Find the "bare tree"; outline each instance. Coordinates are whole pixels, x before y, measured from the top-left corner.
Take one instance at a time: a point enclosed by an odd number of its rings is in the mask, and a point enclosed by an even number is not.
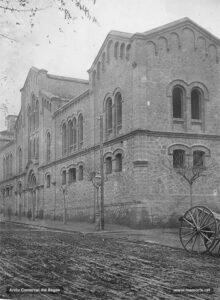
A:
[[[96,4],[96,0],[16,0],[12,1],[6,0],[0,0],[0,16],[3,17],[8,13],[15,16],[13,25],[16,26],[22,25],[19,22],[16,17],[19,14],[24,14],[27,16],[29,24],[32,29],[35,23],[35,17],[39,12],[44,10],[48,10],[52,8],[59,12],[63,14],[63,18],[69,23],[77,19],[76,14],[76,10],[81,11],[81,18],[85,18],[90,20],[92,22],[97,23],[97,19],[95,17],[91,12],[89,5],[91,2],[94,6]],[[0,32],[0,37],[8,39],[12,42],[16,42],[16,39],[3,32]],[[62,28],[60,26],[58,31],[62,32]]]
[[[174,150],[173,159],[168,159],[162,163],[165,167],[167,169],[172,172],[176,173],[179,177],[184,179],[187,183],[189,187],[190,201],[190,207],[192,207],[193,203],[193,185],[197,182],[199,178],[206,177],[213,175],[215,167],[215,164],[211,163],[206,163],[206,166],[205,163],[205,156],[204,152],[200,151],[195,151],[193,158],[188,155],[185,156],[185,155],[184,151],[180,150]]]

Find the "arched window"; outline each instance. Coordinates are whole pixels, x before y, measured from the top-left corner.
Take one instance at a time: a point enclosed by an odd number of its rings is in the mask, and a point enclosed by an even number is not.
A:
[[[83,172],[83,166],[81,165],[79,166],[78,175],[78,179],[79,181],[83,180],[84,175]]]
[[[106,174],[111,174],[112,172],[112,158],[111,157],[107,157],[105,161],[106,165]]]
[[[201,92],[197,89],[193,89],[191,93],[191,118],[197,120],[201,120]]]
[[[180,168],[184,167],[185,159],[185,151],[181,149],[175,149],[177,150],[173,150],[173,167],[176,168]]]
[[[39,127],[39,102],[37,99],[36,104],[35,119],[36,125],[36,129],[40,128]]]
[[[108,137],[112,132],[112,125],[113,121],[112,114],[112,99],[110,98],[108,98],[106,102],[105,110],[106,114],[106,119],[105,117],[106,123],[106,136]]]
[[[6,177],[6,160],[4,156],[3,161],[3,179],[7,178]]]
[[[122,170],[122,155],[123,154],[119,153],[115,156],[115,171],[117,172],[121,172]]]
[[[77,142],[77,129],[76,118],[74,118],[73,121],[73,149],[76,150]]]
[[[206,152],[197,150],[193,152],[193,166],[196,167],[204,167],[205,155],[205,153]]]
[[[120,47],[120,58],[123,59],[125,54],[125,45],[123,42]]]
[[[66,124],[64,123],[62,127],[62,154],[65,155],[67,151],[67,135]]]
[[[68,149],[70,153],[73,149],[73,123],[71,119],[68,123],[68,138],[69,144],[68,142],[69,146],[69,149]]]
[[[130,58],[130,52],[131,46],[129,43],[126,48],[126,59],[129,60]]]
[[[48,131],[46,139],[47,143],[47,150],[46,154],[47,162],[49,162],[51,158],[51,136],[49,132]]]
[[[32,115],[32,120],[33,124],[32,127],[33,125],[32,130],[33,132],[36,128],[36,124],[35,113],[34,111]]]
[[[6,160],[6,177],[8,178],[10,174],[10,166],[9,155],[7,155]]]
[[[36,154],[36,141],[34,138],[33,143],[33,158],[35,158]]]
[[[175,87],[173,90],[172,99],[173,97],[173,118],[183,118],[183,92],[181,88],[179,87]]]
[[[39,157],[39,138],[37,135],[36,142],[36,146],[35,153],[36,151],[35,156],[37,160]]]
[[[19,172],[22,172],[22,152],[21,148],[19,148],[18,153],[18,168]]]
[[[66,171],[65,169],[62,173],[62,183],[63,185],[66,184]]]
[[[69,178],[69,183],[75,182],[76,180],[76,168],[70,168],[68,172]]]
[[[13,163],[13,158],[12,154],[10,154],[9,161],[9,175],[11,176],[12,175]]]
[[[119,44],[117,41],[114,46],[114,56],[117,60],[118,56],[118,50]]]
[[[122,98],[120,93],[117,93],[115,97],[115,123],[116,133],[117,135],[120,131],[122,127]]]
[[[81,149],[83,144],[83,117],[81,113],[78,118],[78,145],[79,149]]]
[[[46,187],[49,188],[50,188],[51,184],[51,176],[48,174],[46,177]]]

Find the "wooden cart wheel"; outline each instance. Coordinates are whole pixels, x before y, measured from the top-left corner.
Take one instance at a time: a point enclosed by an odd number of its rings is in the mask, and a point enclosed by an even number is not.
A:
[[[214,236],[212,236],[211,235],[210,240],[212,240],[207,242],[208,246],[208,249],[211,254],[218,256],[220,256],[220,235],[219,237],[220,228],[219,215],[216,217],[218,218],[214,217],[216,218],[218,227],[218,236],[214,238]],[[214,213],[213,213],[215,217],[216,214]],[[214,240],[214,242],[211,241]],[[210,246],[208,245],[211,244]]]
[[[181,243],[185,250],[190,251],[188,252],[194,251],[200,253],[204,253],[210,250],[214,244],[216,240],[218,233],[218,228],[216,219],[213,214],[211,210],[203,206],[196,206],[189,209],[184,215],[181,219],[181,224],[179,234]]]

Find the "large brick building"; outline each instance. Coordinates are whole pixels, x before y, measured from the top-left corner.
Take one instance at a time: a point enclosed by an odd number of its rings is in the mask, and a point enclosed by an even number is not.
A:
[[[1,145],[0,158],[3,167],[0,175],[1,205],[2,210],[12,209],[13,213],[26,213],[30,208],[37,216],[40,210],[44,212],[44,217],[63,217],[63,197],[62,186],[66,187],[66,206],[69,219],[88,219],[93,217],[96,192],[90,179],[90,173],[99,171],[100,155],[100,116],[103,115],[105,183],[105,213],[107,221],[124,223],[133,225],[150,221],[166,221],[172,215],[181,213],[189,207],[189,187],[184,180],[163,163],[167,160],[175,169],[176,159],[180,154],[182,164],[187,159],[193,164],[197,163],[199,157],[202,166],[212,166],[212,173],[200,178],[193,186],[193,204],[204,204],[220,212],[220,173],[219,169],[220,157],[220,67],[219,63],[220,47],[220,40],[187,18],[183,19],[150,31],[133,34],[115,31],[110,32],[103,43],[89,71],[89,81],[52,75],[43,70],[31,68],[21,92],[21,109],[14,126],[9,125],[14,122],[14,116],[8,117],[8,142],[4,140]]]

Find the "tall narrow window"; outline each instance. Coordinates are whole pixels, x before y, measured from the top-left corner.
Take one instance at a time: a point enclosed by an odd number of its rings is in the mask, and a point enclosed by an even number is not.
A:
[[[106,164],[106,174],[108,174],[112,173],[112,158],[111,157],[107,157],[105,162]]]
[[[36,103],[35,116],[36,127],[38,130],[39,126],[39,102],[37,99]]]
[[[126,59],[129,60],[130,58],[130,54],[131,46],[129,43],[126,48]]]
[[[83,175],[84,177],[83,170],[83,166],[81,166],[83,165],[79,166],[78,175],[78,180],[83,180]]]
[[[121,172],[122,170],[122,155],[123,154],[119,153],[115,156],[115,171],[117,172]]]
[[[51,184],[51,176],[48,174],[46,177],[46,187],[49,188],[50,188]]]
[[[6,161],[4,156],[3,163],[3,179],[7,178],[6,177]]]
[[[7,155],[6,160],[6,177],[8,178],[10,174],[10,166],[9,159],[9,155]]]
[[[33,158],[35,158],[36,154],[36,142],[34,138],[33,143]]]
[[[78,118],[78,145],[79,149],[81,149],[83,144],[83,117],[81,113]]]
[[[65,155],[67,151],[67,135],[66,128],[66,124],[64,123],[62,127],[62,154]]]
[[[68,123],[68,136],[69,144],[68,142],[69,146],[69,149],[68,149],[70,153],[73,149],[73,123],[71,119]]]
[[[65,185],[66,183],[66,171],[65,169],[62,173],[62,185]]]
[[[122,98],[120,93],[117,93],[115,97],[115,121],[116,133],[117,135],[120,131],[122,127]]]
[[[120,58],[123,59],[125,55],[125,45],[123,42],[120,47]]]
[[[201,94],[199,90],[197,89],[193,89],[191,93],[191,118],[196,120],[200,120],[201,118]]]
[[[49,162],[51,158],[51,136],[49,132],[47,134],[47,140],[46,138],[47,142],[47,149],[46,154],[47,162]]]
[[[36,141],[36,151],[35,149],[36,153],[35,156],[37,160],[39,157],[39,136],[37,136]]]
[[[11,176],[12,175],[13,163],[13,158],[12,154],[10,154],[9,161],[9,175]]]
[[[185,151],[180,149],[176,149],[178,150],[174,150],[173,153],[173,167],[176,168],[182,168],[184,167],[185,159]]]
[[[68,174],[69,172],[69,183],[75,182],[76,180],[76,168],[73,168],[69,169]]]
[[[183,92],[181,88],[179,87],[175,87],[173,90],[173,118],[183,118]]]
[[[202,151],[197,151],[199,150],[193,152],[193,166],[196,167],[204,167],[204,163],[205,153]]]
[[[77,144],[77,131],[76,118],[74,118],[73,121],[73,149],[76,150]]]
[[[117,41],[114,46],[114,56],[117,60],[118,56],[118,50],[119,44]]]
[[[106,109],[106,136],[108,137],[112,132],[112,120],[113,122],[112,117],[112,99],[110,98],[108,98],[106,102],[106,106],[105,111]]]
[[[18,165],[19,173],[22,172],[22,152],[21,148],[19,148],[18,153]]]

